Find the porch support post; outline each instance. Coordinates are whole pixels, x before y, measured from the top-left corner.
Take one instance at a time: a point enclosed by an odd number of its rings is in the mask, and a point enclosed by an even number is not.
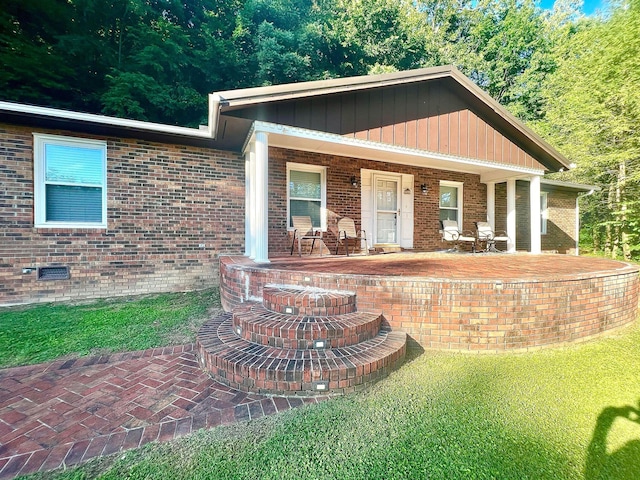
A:
[[[255,258],[255,189],[254,191],[256,166],[255,157],[255,142],[251,141],[245,154],[245,255],[251,258]]]
[[[540,176],[533,176],[530,180],[530,233],[531,237],[530,242],[530,252],[533,254],[541,254],[541,215],[540,200],[541,180]]]
[[[516,252],[516,183],[515,179],[508,179],[506,183],[507,185],[507,234],[510,240],[508,243],[507,248],[508,252],[512,253]]]
[[[255,156],[256,160],[255,195],[255,241],[256,249],[254,261],[260,263],[268,263],[268,177],[268,133],[258,131],[255,135]]]
[[[487,182],[487,221],[490,225],[493,231],[495,229],[495,182]]]

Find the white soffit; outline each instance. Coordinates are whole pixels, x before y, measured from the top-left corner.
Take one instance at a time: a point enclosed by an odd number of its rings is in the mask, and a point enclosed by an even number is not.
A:
[[[383,162],[475,174],[480,175],[482,182],[497,182],[515,178],[526,178],[545,174],[543,170],[462,157],[417,149],[392,145],[295,127],[274,124],[269,122],[255,121],[246,141],[244,151],[254,134],[258,131],[267,133],[269,146],[347,157],[360,158]]]

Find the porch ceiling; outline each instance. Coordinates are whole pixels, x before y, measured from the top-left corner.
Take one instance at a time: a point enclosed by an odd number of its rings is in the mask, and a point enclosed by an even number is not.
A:
[[[527,178],[533,175],[544,175],[544,170],[522,167],[506,164],[501,165],[485,160],[455,156],[358,139],[293,127],[272,124],[258,121],[254,124],[254,129],[250,134],[248,142],[256,131],[268,132],[269,146],[353,158],[358,158],[390,163],[475,174],[479,175],[481,182],[498,182],[510,179]]]

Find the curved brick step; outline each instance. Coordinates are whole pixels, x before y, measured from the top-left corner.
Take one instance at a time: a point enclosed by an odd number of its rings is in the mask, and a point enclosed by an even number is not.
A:
[[[236,389],[261,393],[310,395],[332,393],[347,393],[362,389],[387,375],[402,363],[406,350],[406,334],[383,327],[375,338],[353,346],[323,350],[310,350],[283,349],[262,345],[257,345],[237,336],[233,329],[231,313],[224,313],[204,324],[198,333],[196,345],[201,366],[210,372],[218,380]]]
[[[352,292],[322,290],[315,288],[303,288],[291,286],[271,285],[266,285],[263,289],[263,304],[266,309],[276,313],[307,316],[333,316],[356,312],[356,295]]]
[[[257,344],[290,349],[337,348],[353,345],[374,338],[378,333],[380,329],[382,318],[380,314],[356,312],[337,315],[331,317],[323,316],[291,315],[270,311],[258,303],[249,303],[235,308],[232,315],[234,331],[238,336]]]

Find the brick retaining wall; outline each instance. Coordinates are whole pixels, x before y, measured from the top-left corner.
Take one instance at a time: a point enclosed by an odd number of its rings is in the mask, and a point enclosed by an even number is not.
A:
[[[380,311],[392,328],[404,331],[416,342],[425,348],[488,352],[511,350],[526,350],[584,340],[633,322],[637,315],[639,286],[638,269],[630,266],[609,271],[556,276],[545,279],[521,280],[505,282],[494,280],[454,280],[412,277],[394,277],[305,272],[264,268],[243,257],[221,257],[221,296],[224,308],[229,310],[249,299],[260,299],[264,284],[294,285],[351,291],[356,292],[359,311]]]

